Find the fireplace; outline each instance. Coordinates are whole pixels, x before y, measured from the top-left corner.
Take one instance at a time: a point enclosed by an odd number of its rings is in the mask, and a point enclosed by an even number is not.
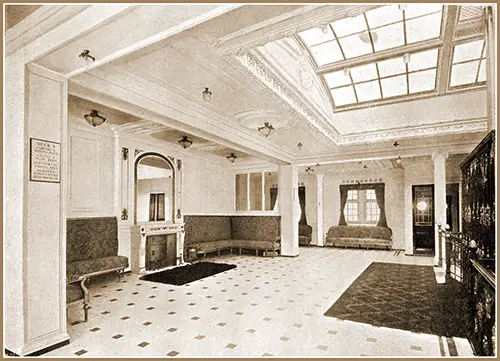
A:
[[[165,234],[163,235],[155,235],[147,236],[146,241],[146,252],[145,267],[146,271],[154,270],[170,266],[175,266],[177,263],[177,240],[176,234]]]
[[[131,230],[131,269],[133,273],[143,273],[167,267],[175,266],[183,263],[184,223],[162,223],[152,222],[150,223],[133,226]]]

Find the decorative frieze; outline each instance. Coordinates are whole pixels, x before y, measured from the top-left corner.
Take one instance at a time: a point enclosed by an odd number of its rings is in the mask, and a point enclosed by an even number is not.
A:
[[[379,182],[377,183],[383,182],[383,178],[365,178],[363,179],[358,179],[342,180],[342,184],[355,184],[368,183],[372,183]]]

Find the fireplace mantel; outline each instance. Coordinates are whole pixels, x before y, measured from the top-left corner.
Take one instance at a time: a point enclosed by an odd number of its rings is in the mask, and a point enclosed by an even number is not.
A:
[[[146,270],[146,242],[148,237],[175,234],[176,236],[176,264],[168,266],[173,266],[181,264],[184,262],[183,256],[184,230],[184,223],[149,222],[151,223],[144,223],[132,226],[131,233],[131,271],[134,273],[146,273],[151,270]]]

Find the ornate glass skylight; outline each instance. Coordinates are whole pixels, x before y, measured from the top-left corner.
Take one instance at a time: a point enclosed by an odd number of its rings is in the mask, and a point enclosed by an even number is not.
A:
[[[472,41],[455,45],[454,47],[452,65],[450,83],[450,87],[486,82],[485,45],[484,39],[481,39]]]
[[[438,54],[438,49],[431,50],[410,54],[409,61],[405,62],[402,56],[368,64],[329,73],[323,75],[326,83],[331,92],[335,107],[346,105],[419,93],[432,91],[435,89]]]
[[[299,33],[300,37],[311,53],[317,65],[320,66],[373,53],[439,37],[441,33],[441,28],[443,8],[441,5],[427,4],[407,4],[403,11],[393,5],[380,7],[360,15],[339,20],[321,27],[307,30]]]

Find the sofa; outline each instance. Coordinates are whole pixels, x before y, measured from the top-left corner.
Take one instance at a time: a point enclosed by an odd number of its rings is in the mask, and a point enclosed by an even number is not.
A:
[[[299,245],[301,245],[310,246],[310,245],[312,238],[312,228],[310,225],[304,224],[300,224],[299,222]]]
[[[392,231],[389,227],[366,226],[348,226],[332,226],[327,232],[325,245],[328,246],[354,248],[379,249],[391,249],[392,245]]]
[[[67,302],[70,303],[79,301],[79,292],[74,284],[79,283],[80,288],[83,293],[83,305],[85,313],[85,319],[87,319],[87,310],[90,306],[89,292],[84,283],[91,277],[107,273],[116,272],[120,277],[123,273],[124,269],[128,267],[129,263],[127,257],[118,255],[118,236],[117,221],[116,217],[90,217],[88,218],[71,218],[67,219],[67,225],[66,229],[67,233],[66,258],[67,266],[66,270],[67,282]]]
[[[254,250],[258,256],[260,250],[266,254],[277,255],[280,249],[280,216],[186,216],[184,217],[185,225],[185,254],[189,254],[195,250],[196,254],[206,256],[206,254],[226,250],[238,249],[240,253],[243,249],[248,250]]]

